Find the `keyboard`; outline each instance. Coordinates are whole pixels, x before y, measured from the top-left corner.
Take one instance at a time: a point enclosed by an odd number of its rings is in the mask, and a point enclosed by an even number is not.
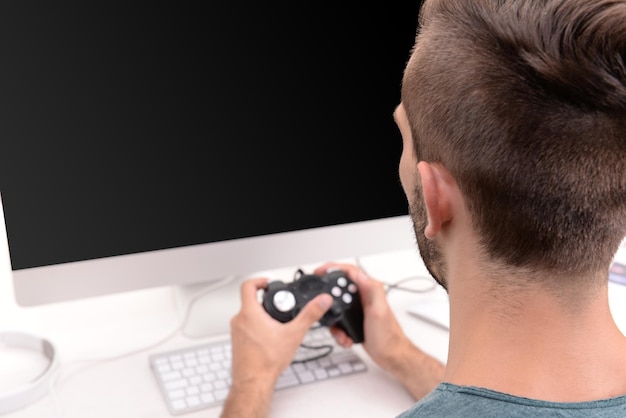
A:
[[[170,414],[177,415],[210,407],[221,406],[228,394],[231,382],[231,347],[229,337],[221,340],[176,350],[156,353],[149,356],[149,363]],[[302,345],[298,350],[291,364],[278,379],[275,390],[280,390],[296,386],[318,382],[366,371],[367,367],[361,358],[351,349],[343,348],[337,344],[326,327],[317,326],[311,329],[306,335]]]

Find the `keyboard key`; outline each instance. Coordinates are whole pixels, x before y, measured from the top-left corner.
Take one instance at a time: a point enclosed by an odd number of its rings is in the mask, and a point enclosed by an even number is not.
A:
[[[282,374],[279,378],[275,387],[276,389],[280,389],[295,386],[299,384],[300,384],[300,382],[295,374],[286,375]]]

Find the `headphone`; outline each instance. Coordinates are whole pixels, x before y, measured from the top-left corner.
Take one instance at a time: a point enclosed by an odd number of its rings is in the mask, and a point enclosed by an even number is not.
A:
[[[41,398],[48,393],[50,381],[57,366],[58,361],[54,347],[48,340],[29,334],[21,332],[4,331],[0,333],[0,346],[14,347],[24,349],[33,350],[41,353],[48,359],[48,363],[43,371],[34,379],[27,383],[0,393],[0,415],[12,412],[33,403]]]

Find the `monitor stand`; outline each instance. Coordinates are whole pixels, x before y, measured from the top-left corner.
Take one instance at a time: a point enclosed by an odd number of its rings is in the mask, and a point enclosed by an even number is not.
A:
[[[240,309],[240,285],[244,279],[240,275],[210,283],[201,283],[178,286],[174,287],[174,296],[179,320],[185,322],[182,328],[183,335],[192,338],[206,338],[229,334],[230,330],[230,320]]]
[[[264,277],[270,280],[292,281],[298,266],[291,266],[258,272],[251,274],[230,276],[215,281],[184,285],[174,287],[175,301],[179,319],[183,321],[187,310],[186,307],[190,306],[188,317],[182,330],[185,336],[192,338],[205,338],[230,334],[230,319],[240,310],[240,285],[249,278]],[[308,270],[322,263],[315,263],[302,267]],[[262,292],[259,292],[259,303],[261,303]]]

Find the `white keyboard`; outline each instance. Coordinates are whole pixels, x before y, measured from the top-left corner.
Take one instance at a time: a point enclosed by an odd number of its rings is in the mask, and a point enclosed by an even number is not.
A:
[[[177,415],[205,408],[222,405],[227,395],[231,382],[231,351],[230,338],[223,340],[172,351],[157,353],[149,356],[149,363],[171,415]],[[337,345],[327,327],[316,327],[309,331],[291,364],[280,377],[275,387],[276,390],[353,374],[367,370],[366,364],[362,360],[352,349],[347,349]]]

